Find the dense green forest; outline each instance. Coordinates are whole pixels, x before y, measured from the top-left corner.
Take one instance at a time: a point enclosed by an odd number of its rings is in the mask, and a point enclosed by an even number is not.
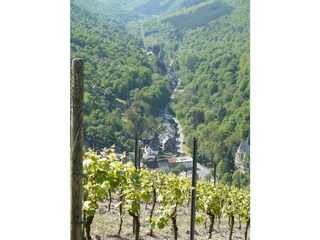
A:
[[[184,12],[186,13],[177,12],[179,13],[172,16],[166,17],[166,18],[161,21],[163,22],[168,22],[178,28],[195,28],[206,25],[207,23],[211,21],[219,18],[230,13],[233,9],[234,8],[230,6],[219,2],[214,2],[212,3],[206,4],[196,8],[196,7],[188,9],[189,10]]]
[[[130,20],[138,19],[139,18],[137,14],[128,11],[119,7],[119,6],[113,3],[116,3],[111,1],[83,0],[72,0],[71,3],[83,9],[87,10],[91,14],[101,18],[109,23],[121,28],[124,28],[127,22]],[[120,2],[122,1],[118,1],[116,2]]]
[[[134,36],[128,34],[122,30],[113,26],[81,9],[75,5],[71,5],[71,58],[76,57],[83,57],[85,60],[85,73],[86,79],[85,83],[84,110],[84,136],[86,145],[91,147],[100,148],[114,144],[124,150],[131,150],[133,147],[134,133],[137,131],[140,137],[147,137],[157,132],[158,121],[154,116],[163,108],[171,94],[171,89],[169,83],[163,76],[163,69],[157,57],[149,57],[143,52],[142,45]]]
[[[178,94],[172,105],[172,110],[183,127],[187,145],[192,147],[192,137],[197,136],[200,140],[200,161],[209,165],[217,167],[218,173],[231,181],[231,174],[235,173],[234,157],[240,142],[246,140],[249,134],[250,114],[250,106],[249,102],[250,94],[250,77],[249,0],[231,1],[208,2],[208,8],[195,6],[188,10],[182,10],[174,14],[147,22],[141,22],[139,26],[133,25],[142,29],[144,42],[147,45],[159,44],[166,53],[174,60],[173,67],[181,81],[182,93]],[[210,9],[213,5],[215,9],[210,11],[211,20],[207,19],[208,23],[204,25],[206,16],[201,11]],[[190,21],[183,21],[189,17]]]
[[[192,6],[195,6],[201,3],[207,2],[207,0],[72,0],[71,2],[82,8],[86,9],[92,13],[101,16],[106,19],[110,20],[112,22],[117,24],[125,22],[131,19],[135,20],[140,17],[153,16],[161,14],[173,13],[177,11],[182,9],[186,9]],[[212,3],[212,0],[208,1]]]
[[[170,110],[182,126],[186,145],[191,149],[193,136],[199,137],[199,148],[200,162],[215,169],[226,183],[231,182],[239,172],[234,163],[235,154],[240,143],[248,139],[250,122],[250,34],[249,21],[250,5],[249,0],[227,0],[215,1],[195,0],[191,1],[181,0],[174,1],[168,0],[155,1],[147,0],[120,0],[92,0],[88,1],[74,0],[71,9],[71,57],[83,56],[86,60],[86,74],[88,78],[85,88],[85,138],[89,146],[108,146],[115,144],[123,150],[133,149],[133,131],[138,131],[140,137],[148,137],[159,131],[157,116],[168,102],[172,90],[170,84],[164,77],[166,72],[162,61],[165,57],[172,60],[172,69],[181,81]],[[151,50],[157,54],[148,57],[145,52]],[[249,167],[249,155],[244,162]],[[245,178],[249,178],[248,172]]]

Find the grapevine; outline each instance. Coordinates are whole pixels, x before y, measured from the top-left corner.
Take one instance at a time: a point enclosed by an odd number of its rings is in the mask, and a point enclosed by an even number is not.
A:
[[[172,228],[172,238],[178,240],[177,209],[182,206],[186,206],[189,199],[192,188],[190,179],[180,176],[153,171],[146,169],[136,169],[131,162],[124,163],[122,157],[118,158],[114,153],[114,148],[104,150],[99,154],[89,149],[84,155],[83,166],[83,172],[86,177],[83,182],[83,217],[85,221],[85,235],[87,240],[91,239],[90,232],[95,213],[98,208],[98,203],[111,199],[111,194],[119,199],[117,206],[119,210],[119,223],[118,236],[122,233],[123,217],[127,214],[133,218],[137,224],[135,226],[135,239],[139,240],[141,216],[140,212],[142,202],[146,205],[145,211],[147,211],[147,204],[151,206],[148,213],[148,222],[150,230],[149,235],[153,235],[155,228],[162,230],[170,220]],[[244,236],[244,240],[248,238],[248,231],[250,223],[250,195],[248,191],[225,185],[199,180],[196,187],[197,197],[197,212],[196,223],[200,224],[205,218],[210,220],[208,232],[208,237],[210,240],[213,236],[215,220],[224,217],[228,217],[229,221],[229,239],[232,239],[235,217],[246,224]]]

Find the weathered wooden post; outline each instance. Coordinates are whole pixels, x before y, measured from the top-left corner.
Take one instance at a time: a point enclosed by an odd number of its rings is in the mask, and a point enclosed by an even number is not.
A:
[[[138,169],[138,136],[136,132],[135,137],[135,144],[134,148],[135,152],[134,164],[136,169]]]
[[[137,170],[138,168],[138,136],[136,131],[135,135],[135,139],[134,152],[135,150],[134,165]],[[134,217],[133,219],[133,234],[135,233],[136,227],[136,222]]]
[[[216,175],[217,165],[215,161],[213,165],[214,169],[213,175],[214,181],[214,186],[216,186],[217,175],[216,177]]]
[[[190,240],[194,240],[195,221],[195,213],[196,207],[195,209],[196,199],[196,189],[197,171],[197,140],[198,139],[194,138],[193,145],[193,161],[192,180],[192,186],[194,189],[192,190],[191,203],[191,213],[190,232]]]
[[[139,146],[138,149],[138,164],[137,165],[139,170],[141,167],[141,161],[142,157],[141,150],[141,146]]]
[[[71,240],[82,240],[82,180],[83,174],[82,169],[83,147],[83,97],[84,81],[83,83],[84,75],[84,60],[80,58],[77,58],[72,60],[72,71],[70,92],[71,96],[70,102],[71,120],[71,154],[70,158],[71,176],[71,209],[71,223],[70,227],[71,235],[70,234]]]

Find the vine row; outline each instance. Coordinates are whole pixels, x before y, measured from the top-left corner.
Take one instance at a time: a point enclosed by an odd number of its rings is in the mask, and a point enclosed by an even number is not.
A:
[[[119,210],[120,221],[118,227],[118,235],[121,234],[124,216],[127,215],[133,218],[134,226],[135,240],[138,240],[140,235],[140,220],[141,204],[151,204],[151,208],[148,214],[149,228],[150,230],[149,235],[153,236],[154,228],[163,229],[170,221],[172,225],[172,235],[173,239],[178,239],[177,212],[178,208],[184,205],[189,206],[191,192],[192,188],[190,179],[170,173],[166,173],[158,172],[143,168],[137,170],[131,162],[125,162],[125,155],[118,157],[114,152],[114,148],[105,149],[99,154],[89,149],[84,153],[83,168],[83,172],[85,176],[83,183],[83,217],[85,221],[85,225],[83,232],[87,240],[91,239],[90,234],[91,227],[96,211],[99,207],[98,203],[109,200],[108,209],[110,212],[110,207],[113,199],[119,199],[116,206]],[[227,217],[229,221],[229,239],[232,239],[235,217],[241,223],[246,223],[244,239],[247,239],[249,225],[250,223],[250,193],[246,190],[220,184],[213,185],[213,182],[207,182],[203,180],[198,180],[196,188],[197,199],[196,202],[197,213],[196,218],[196,224],[204,223],[207,217],[210,221],[208,233],[208,239],[212,239],[212,233],[214,229],[215,220],[218,220],[219,227],[221,218]]]

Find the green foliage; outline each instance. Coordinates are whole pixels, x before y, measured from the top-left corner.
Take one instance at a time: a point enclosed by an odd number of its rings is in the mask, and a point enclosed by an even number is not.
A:
[[[228,170],[228,165],[226,161],[220,161],[218,165],[217,166],[217,172],[218,176],[222,176],[220,177],[224,176],[224,174],[228,172],[229,168]]]
[[[188,7],[196,5],[203,2],[208,1],[206,0],[188,0],[190,1],[185,1],[182,3],[182,7],[188,8]]]
[[[173,8],[177,0],[174,0],[130,0],[130,4],[129,4],[123,8],[125,8],[132,11],[132,12],[137,13],[144,15],[149,15],[160,14],[165,12]],[[182,1],[180,0],[178,0],[178,1]]]
[[[174,61],[171,66],[180,79],[179,90],[172,102],[171,107],[182,126],[187,146],[191,148],[193,136],[198,136],[200,141],[199,150],[201,154],[201,162],[207,165],[216,166],[223,161],[224,167],[217,172],[221,179],[226,172],[229,180],[236,169],[233,162],[235,153],[241,141],[246,139],[249,131],[250,111],[250,81],[249,0],[199,1],[172,0],[150,1],[125,0],[89,1],[76,0],[72,2],[82,7],[86,4],[91,6],[87,12],[72,4],[71,11],[71,57],[85,57],[86,66],[85,101],[84,133],[86,146],[98,148],[114,144],[129,152],[133,146],[133,135],[136,130],[140,137],[149,137],[160,130],[155,127],[160,123],[155,118],[167,104],[171,94],[171,86],[164,76],[166,69],[162,60],[165,56]],[[103,13],[98,13],[100,5],[138,12],[142,9],[146,14],[167,13],[173,10],[178,10],[172,15],[165,15],[158,18],[147,18],[138,22],[131,22],[125,27],[136,36],[105,23]],[[143,43],[149,50],[153,50],[155,56],[148,56],[142,51]],[[193,21],[194,26],[188,26],[189,21],[180,21],[187,16]],[[249,182],[249,175],[243,178],[244,186]],[[249,157],[245,162],[245,168],[249,171]],[[179,26],[170,21],[178,21],[179,17]],[[99,15],[101,19],[93,17]]]
[[[177,240],[178,228],[176,224],[177,212],[177,208],[182,205],[185,204],[189,197],[189,194],[192,188],[190,179],[185,178],[171,174],[167,174],[165,177],[165,182],[164,187],[160,189],[159,194],[160,192],[159,202],[161,206],[158,208],[158,212],[159,216],[156,222],[157,225],[160,229],[164,227],[167,222],[171,219],[172,223],[173,237]]]
[[[83,9],[85,9],[90,12],[96,16],[100,17],[110,23],[119,27],[124,28],[126,23],[131,20],[139,18],[137,17],[139,16],[120,7],[122,6],[115,6],[115,4],[111,4],[110,1],[94,0],[71,0],[71,3]]]
[[[193,54],[189,54],[191,55],[187,55],[186,58],[182,59],[182,63],[192,72],[194,72],[197,68],[199,65],[200,60],[198,56]]]
[[[225,0],[218,2],[206,2],[177,12],[173,15],[159,18],[155,21],[143,22],[144,33],[151,33],[145,36],[144,42],[151,45],[156,42],[162,44],[163,48],[173,59],[173,66],[181,82],[180,87],[183,91],[177,93],[171,106],[179,122],[182,126],[187,145],[191,147],[193,136],[198,136],[200,141],[199,151],[207,157],[203,157],[205,164],[212,165],[222,160],[228,164],[227,172],[231,173],[234,169],[233,159],[240,142],[248,138],[250,119],[250,79],[249,4],[248,0],[237,1],[233,0]],[[204,24],[194,29],[176,26],[168,23],[169,19],[177,19],[177,24],[187,24],[187,21],[180,21],[184,16],[188,16],[191,21],[197,22],[197,18],[190,17],[201,9],[208,11],[210,4],[221,7],[230,6],[234,9],[227,14]],[[194,109],[201,109],[200,113]]]
[[[232,175],[230,173],[226,172],[227,173],[224,173],[221,179],[221,183],[228,185],[230,185],[232,181]]]
[[[132,163],[123,163],[125,156],[123,156],[119,159],[114,153],[114,148],[109,149],[105,149],[99,154],[90,150],[86,151],[84,155],[83,166],[83,171],[87,178],[83,185],[83,195],[85,200],[83,204],[83,210],[86,214],[87,218],[94,216],[98,207],[98,203],[105,200],[111,192],[116,196],[122,196],[121,200],[118,205],[123,205],[125,210],[122,214],[128,214],[133,217],[139,217],[142,210],[140,206],[141,202],[147,203],[153,201],[158,202],[157,214],[149,217],[150,228],[154,228],[163,229],[170,219],[176,224],[177,209],[181,206],[186,204],[190,199],[190,193],[192,189],[190,179],[185,178],[172,174],[168,174],[142,169],[135,169]],[[204,220],[206,216],[238,216],[241,220],[246,222],[250,220],[250,197],[248,191],[220,184],[214,185],[210,182],[199,180],[196,187],[197,199],[197,223],[199,224]]]
[[[214,2],[209,4],[207,4],[198,8],[190,8],[190,10],[185,14],[180,14],[169,17],[162,21],[164,22],[168,22],[174,25],[175,27],[180,28],[185,28],[183,27],[191,28],[195,28],[200,27],[205,25],[209,22],[211,21],[219,18],[230,13],[233,9],[234,8],[230,6],[217,1]]]
[[[138,6],[132,11],[144,14],[154,14],[159,13],[161,9],[160,6],[160,0],[150,0],[143,4]]]
[[[223,186],[221,185],[213,186],[213,184],[209,182],[199,181],[197,184],[197,197],[198,195],[197,204],[197,208],[198,208],[205,213],[210,216],[211,215],[219,215],[222,209],[224,203],[222,191],[223,191]]]
[[[131,143],[135,132],[139,132],[139,136],[151,136],[159,130],[153,126],[158,125],[155,116],[166,104],[171,94],[171,89],[169,83],[163,76],[158,74],[163,74],[163,69],[159,70],[153,61],[159,61],[157,58],[153,59],[148,58],[141,48],[141,44],[138,39],[122,30],[107,23],[101,18],[94,17],[96,7],[103,3],[92,4],[97,1],[90,1],[86,3],[82,1],[75,1],[75,3],[81,6],[90,5],[89,10],[94,12],[92,13],[84,10],[71,3],[71,58],[78,57],[83,57],[85,60],[85,83],[84,106],[84,135],[85,145],[98,149],[116,144],[124,151],[131,151],[133,147]]]
[[[186,171],[187,171],[187,169],[184,164],[178,164],[178,165],[174,167],[171,171],[173,173],[177,175],[178,175],[183,172]]]
[[[239,169],[235,171],[232,176],[232,185],[236,187],[241,188],[241,187],[245,180],[244,179],[244,175],[241,171],[240,169]]]

